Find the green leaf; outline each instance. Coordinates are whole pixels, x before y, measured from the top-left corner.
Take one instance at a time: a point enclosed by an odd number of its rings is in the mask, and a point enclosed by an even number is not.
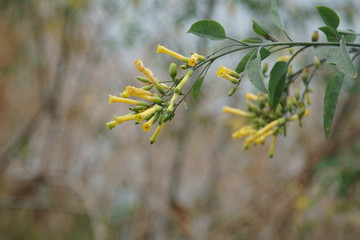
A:
[[[269,36],[269,32],[258,20],[254,19],[252,20],[253,24],[253,29],[255,32],[261,36],[262,36],[267,39]]]
[[[257,50],[258,49],[254,49],[252,50],[244,56],[237,66],[235,70],[238,73],[240,73],[244,71],[247,64],[250,58],[252,59],[256,58],[255,50],[256,52]],[[260,52],[261,58],[261,60],[265,59],[267,57],[271,54],[266,48],[261,48]]]
[[[281,19],[279,14],[277,5],[276,0],[272,0],[271,3],[271,9],[272,19],[276,26],[280,29],[285,32],[285,27]]]
[[[288,70],[288,66],[286,62],[280,61],[276,62],[271,71],[270,74],[269,87],[268,85],[269,91],[270,104],[272,108],[272,109],[276,109],[278,103],[283,93],[285,84],[286,76]]]
[[[336,48],[334,48],[328,49],[327,53],[326,60],[327,63],[335,65],[338,70],[342,72],[346,75],[350,77],[355,78],[357,77],[357,72],[355,67],[353,64],[348,52],[345,41],[344,36],[340,41],[340,46]]]
[[[337,32],[334,28],[327,26],[323,26],[318,29],[324,33],[326,37],[329,42],[337,42],[339,41],[339,37]]]
[[[262,43],[263,42],[261,38],[247,38],[242,40],[241,41],[241,42],[252,43]]]
[[[335,11],[330,8],[323,6],[318,6],[317,9],[319,13],[319,14],[323,20],[326,25],[334,28],[336,30],[339,25],[340,21],[339,17]]]
[[[327,85],[327,86],[324,99],[324,116],[323,121],[326,138],[329,136],[332,124],[335,111],[338,98],[341,88],[343,80],[345,75],[341,72],[337,72],[337,74],[332,78],[330,80]]]
[[[198,21],[193,24],[192,25],[188,31],[188,33],[191,33],[197,36],[204,38],[208,38],[212,40],[222,40],[226,38],[226,34],[224,29],[221,24],[213,20],[201,20],[199,21]]]
[[[344,39],[347,40],[345,41],[350,43],[354,42],[359,34],[357,34],[352,30],[350,29],[346,31],[338,31],[341,36],[344,36]]]
[[[245,68],[248,75],[249,79],[256,88],[258,90],[264,93],[268,93],[264,83],[264,77],[261,70],[261,57],[260,52],[261,48],[257,51],[256,58],[249,61],[248,62]]]
[[[201,77],[199,77],[194,84],[192,92],[192,97],[194,101],[195,101],[199,93],[203,82],[205,77],[203,76]]]

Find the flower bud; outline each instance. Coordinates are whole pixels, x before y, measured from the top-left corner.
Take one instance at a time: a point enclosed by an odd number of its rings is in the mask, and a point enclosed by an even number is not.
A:
[[[250,112],[252,112],[256,114],[260,114],[261,112],[260,108],[253,103],[248,101],[247,100],[247,105]]]
[[[314,56],[313,59],[314,66],[318,69],[320,69],[321,65],[320,59],[316,56]]]
[[[294,48],[292,47],[288,49],[289,52],[292,56],[294,52]]]
[[[314,31],[312,35],[312,39],[311,37],[312,42],[317,42],[319,39],[319,32],[318,31]]]
[[[304,68],[302,72],[302,80],[305,85],[307,85],[309,78],[309,68]]]
[[[185,69],[184,70],[189,68],[189,66],[187,65],[181,65],[179,66],[181,69]]]
[[[231,89],[230,90],[228,93],[229,98],[231,96],[237,91],[239,87],[235,87]]]
[[[147,85],[143,87],[140,88],[148,91],[151,90],[153,87],[153,85]]]
[[[174,63],[170,63],[169,68],[169,74],[172,79],[176,79],[175,78],[177,74],[177,65]]]
[[[142,76],[138,76],[136,77],[137,79],[138,80],[142,82],[147,84],[151,84],[151,83],[148,78]]]

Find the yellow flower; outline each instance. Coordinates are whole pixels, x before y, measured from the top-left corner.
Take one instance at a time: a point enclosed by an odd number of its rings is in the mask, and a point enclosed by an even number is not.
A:
[[[222,66],[220,66],[216,73],[218,75],[216,76],[222,77],[226,79],[234,84],[237,84],[239,82],[237,78],[231,75],[235,75],[235,74],[230,75],[232,74],[229,73],[236,73],[237,76],[239,76],[236,72],[226,68]]]
[[[142,112],[135,115],[136,122],[137,121],[139,122],[147,118],[156,112],[160,111],[161,109],[162,111],[162,107],[158,105],[155,105],[151,107]]]
[[[176,92],[180,92],[182,88],[188,80],[192,75],[193,74],[193,70],[189,70],[187,73],[180,82],[175,88],[174,90],[176,94]]]
[[[261,129],[256,132],[252,135],[248,137],[245,141],[244,148],[248,148],[249,147],[251,143],[254,143],[259,137],[261,142],[261,137],[265,136],[265,138],[268,136],[273,134],[274,132],[270,130],[274,127],[284,123],[286,121],[285,118],[280,118],[271,122],[266,125]]]
[[[110,130],[112,129],[117,125],[119,124],[114,120],[115,121],[111,121],[106,123],[106,127]]]
[[[249,100],[257,101],[258,99],[259,98],[255,95],[251,93],[247,93],[245,96],[246,99]]]
[[[130,95],[138,97],[141,96],[145,95],[146,96],[153,96],[154,94],[149,91],[139,88],[138,88],[131,86],[126,86],[126,88],[124,92],[125,93],[127,94],[125,95]]]
[[[163,87],[162,86],[157,78],[155,78],[151,70],[147,68],[144,66],[142,61],[138,59],[133,63],[135,64],[137,69],[144,74],[149,81],[160,91],[158,92],[164,93]]]
[[[165,123],[163,123],[157,127],[154,133],[150,139],[150,144],[153,144],[156,140],[158,136],[158,135],[162,129]]]
[[[240,129],[232,134],[232,137],[235,139],[237,139],[247,135],[253,134],[256,130],[250,125],[246,126],[245,126]]]
[[[285,56],[278,57],[276,61],[282,61],[286,62],[290,60],[291,56],[287,55],[283,55]]]
[[[157,118],[156,113],[155,115],[148,120],[148,121],[143,124],[142,123],[142,127],[143,131],[150,131],[153,124]]]
[[[165,47],[159,44],[158,45],[156,52],[157,53],[163,53],[167,54],[171,56],[187,63],[188,63],[189,59],[189,58],[184,56],[169,49],[168,49]]]
[[[189,59],[187,64],[192,67],[194,67],[197,63],[199,61],[203,61],[207,59],[203,56],[196,53],[194,53],[190,56],[192,57]]]
[[[223,71],[233,77],[238,78],[239,78],[239,74],[235,71],[227,68],[223,66],[220,66],[219,69],[223,70]]]
[[[274,135],[270,146],[269,153],[269,157],[272,158],[274,154],[274,151],[277,138],[277,135]]]
[[[137,88],[132,86],[127,86],[124,92],[120,94],[124,97],[133,96],[137,97],[156,103],[162,103],[163,101],[156,93],[152,93],[146,90]]]
[[[115,116],[114,119],[118,125],[119,124],[120,124],[127,121],[134,120],[136,117],[136,115],[131,113],[129,114],[128,114],[124,116]]]
[[[241,116],[247,117],[251,117],[252,115],[251,113],[247,112],[244,111],[239,109],[228,107],[225,106],[223,109],[223,112],[226,113],[230,113]]]
[[[170,101],[166,111],[168,112],[172,112],[173,110],[174,102],[179,95],[179,93],[177,92],[175,93],[174,93]]]
[[[274,130],[270,130],[270,131],[264,133],[256,138],[254,142],[256,143],[254,144],[261,144],[265,142],[266,138],[274,134],[275,131]]]
[[[194,67],[197,63],[198,59],[196,58],[191,57],[191,59],[190,57],[187,64],[192,67]]]
[[[109,96],[109,104],[117,102],[126,103],[136,105],[145,106],[149,105],[145,102],[131,99],[126,98],[122,98],[110,95]]]

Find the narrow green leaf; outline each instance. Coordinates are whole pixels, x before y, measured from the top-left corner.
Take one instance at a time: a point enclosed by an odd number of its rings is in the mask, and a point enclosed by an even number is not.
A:
[[[199,77],[194,84],[194,86],[192,92],[192,97],[194,101],[195,101],[199,93],[203,82],[205,77],[203,76],[201,77]]]
[[[245,68],[248,75],[249,79],[256,88],[258,90],[264,93],[268,93],[264,83],[264,77],[261,70],[261,57],[260,50],[262,49],[259,49],[256,54],[256,58],[249,61],[248,62]]]
[[[337,42],[339,41],[339,37],[337,32],[334,28],[327,26],[323,26],[318,29],[324,33],[326,37],[329,42]]]
[[[276,0],[272,0],[271,3],[271,9],[272,19],[276,26],[280,29],[285,32],[285,27],[281,19],[279,14],[277,5]]]
[[[253,24],[253,29],[255,32],[261,36],[262,36],[267,39],[269,35],[269,32],[266,27],[264,27],[262,23],[261,23],[256,19],[254,19],[252,20]]]
[[[287,71],[287,67],[288,67],[287,63],[282,61],[278,61],[280,62],[276,62],[271,71],[270,74],[269,87],[268,85],[269,91],[270,104],[272,108],[272,109],[276,109],[278,103],[283,93],[284,89]]]
[[[338,70],[342,72],[346,75],[350,77],[355,78],[357,77],[357,72],[355,66],[354,66],[350,57],[347,49],[346,44],[344,37],[340,40],[340,46],[335,48],[328,49],[327,53],[326,60],[327,63],[335,65]]]
[[[319,14],[323,20],[326,25],[334,28],[336,30],[339,25],[340,21],[339,17],[335,11],[330,8],[323,6],[318,6],[317,9]]]
[[[330,80],[327,85],[327,86],[324,99],[324,110],[323,121],[326,138],[329,136],[337,103],[343,80],[345,75],[341,72],[337,72],[337,74],[332,78]]]
[[[257,50],[258,49],[253,49],[244,56],[237,66],[235,70],[238,73],[240,73],[244,71],[247,63],[252,55],[252,59],[256,58],[255,50],[256,52]],[[265,59],[267,57],[271,54],[266,48],[261,48],[260,52],[261,58],[261,60]]]
[[[197,36],[204,38],[208,38],[212,40],[222,40],[226,38],[226,34],[224,29],[221,24],[213,20],[201,20],[199,21],[198,21],[193,24],[192,25],[188,31],[188,33],[191,33]]]
[[[263,42],[261,38],[247,38],[242,40],[241,41],[241,42],[252,43],[262,43]]]

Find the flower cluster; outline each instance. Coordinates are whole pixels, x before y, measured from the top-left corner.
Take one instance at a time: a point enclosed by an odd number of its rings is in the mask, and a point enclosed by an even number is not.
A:
[[[145,67],[141,60],[136,60],[134,63],[136,67],[144,76],[137,76],[137,79],[144,85],[140,88],[133,86],[126,86],[124,91],[117,96],[109,95],[109,103],[117,103],[117,102],[135,105],[129,109],[131,112],[123,116],[115,116],[114,120],[106,123],[107,128],[111,130],[116,126],[124,122],[134,120],[137,125],[142,122],[142,127],[143,131],[150,131],[152,127],[155,123],[159,123],[150,140],[151,144],[155,142],[158,135],[166,122],[170,120],[174,117],[176,108],[181,101],[176,102],[179,96],[184,95],[182,91],[184,86],[193,74],[193,70],[189,69],[183,77],[177,78],[178,67],[175,63],[171,63],[169,67],[169,74],[172,82],[172,86],[169,86],[159,80],[149,68]],[[187,63],[182,68],[186,69],[195,66],[198,62],[206,60],[206,58],[196,53],[192,53],[189,58],[168,49],[158,44],[157,53],[164,53],[176,58]],[[157,92],[152,92],[153,88],[155,88]],[[129,98],[133,97],[137,99]]]
[[[310,112],[300,100],[300,97],[297,93],[295,97],[289,96],[281,101],[274,110],[270,107],[268,95],[262,94],[256,95],[249,93],[246,94],[248,112],[246,111],[230,107],[224,107],[223,112],[229,113],[245,117],[249,120],[249,125],[243,126],[232,134],[233,138],[236,139],[246,136],[244,147],[247,150],[252,144],[256,145],[263,144],[268,137],[273,136],[269,152],[269,156],[272,157],[274,153],[274,148],[278,134],[286,134],[286,123],[291,121],[298,120],[301,126],[301,118],[310,114]]]

